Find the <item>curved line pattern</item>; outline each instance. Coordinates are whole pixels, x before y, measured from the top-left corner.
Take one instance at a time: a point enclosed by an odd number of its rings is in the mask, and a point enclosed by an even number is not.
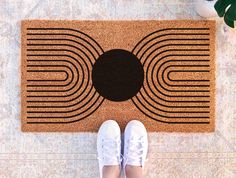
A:
[[[210,80],[174,80],[170,78],[170,74],[173,72],[178,73],[178,71],[174,70],[170,71],[168,71],[167,74],[167,78],[169,81],[176,82],[210,82]]]
[[[171,70],[167,72],[167,76],[166,74],[168,80],[174,82],[208,82],[211,80],[174,80],[170,79],[170,73],[174,72],[178,72],[175,70]],[[186,63],[187,61],[187,63],[198,62],[203,63],[201,62],[205,63],[209,63],[209,60],[196,60],[192,59],[192,60],[185,59],[183,60],[169,60],[161,64],[172,62],[182,62]],[[163,71],[164,72],[162,72],[164,76],[164,74],[169,67],[168,65]],[[205,65],[208,67],[210,67],[210,65]],[[158,70],[160,69],[159,67]]]
[[[79,107],[71,110],[64,111],[58,110],[60,111],[47,111],[46,113],[70,113],[81,109],[89,103],[97,93],[94,93],[93,95],[86,103]],[[46,112],[44,111],[27,111],[27,113],[44,113]],[[98,100],[100,96],[98,96],[96,100]],[[46,116],[45,118],[47,118]]]
[[[57,85],[53,84],[53,80],[51,80],[50,87],[41,83],[34,83],[28,86],[29,87],[33,88],[33,90],[27,89],[28,97],[33,99],[27,101],[27,119],[31,119],[26,123],[33,123],[38,124],[45,123],[49,123],[53,124],[58,123],[70,123],[79,121],[87,117],[97,110],[98,107],[102,104],[105,99],[97,93],[91,82],[91,70],[96,59],[104,52],[100,45],[91,37],[84,33],[78,30],[66,28],[27,28],[31,31],[27,35],[31,37],[27,39],[29,43],[27,45],[28,47],[27,52],[27,57],[32,59],[26,60],[29,62],[35,62],[28,67],[36,67],[37,71],[45,66],[45,71],[51,68],[67,67],[73,73],[69,76],[70,80],[72,77],[73,85],[71,82],[67,84]],[[53,62],[66,62],[71,65],[71,66],[55,64]],[[76,73],[70,69],[72,65],[75,69]],[[69,88],[61,90],[59,88],[64,86]],[[45,38],[46,35],[51,35],[50,38]],[[58,36],[63,36],[63,38],[55,38]],[[53,41],[57,41],[60,43],[53,43]],[[83,75],[79,75],[81,71]],[[61,95],[66,92],[66,95]],[[40,119],[47,119],[43,121]],[[59,58],[65,58],[63,60]],[[40,89],[34,88],[39,87]],[[63,43],[65,41],[68,43]]]
[[[136,96],[132,98],[132,101],[141,112],[150,118],[159,122],[181,124],[209,124],[210,112],[209,100],[200,100],[205,98],[209,98],[209,85],[194,85],[191,83],[185,86],[178,83],[176,85],[172,84],[165,78],[164,74],[167,69],[175,69],[175,67],[209,67],[209,34],[209,28],[199,28],[195,29],[189,28],[170,28],[166,29],[162,29],[149,34],[138,42],[132,51],[140,60],[143,65],[145,73],[145,79],[144,84],[140,91]],[[168,64],[173,62],[191,62],[191,65],[170,65]],[[192,72],[197,70],[182,70]],[[204,65],[198,63],[204,61]],[[204,90],[200,88],[204,86]],[[203,69],[198,71],[203,72]],[[189,34],[193,30],[195,31]],[[180,89],[176,89],[177,86]],[[169,87],[174,87],[174,89]],[[189,100],[184,100],[185,98]]]
[[[92,66],[93,64],[93,63],[87,54],[79,48],[73,45],[67,44],[54,44],[50,43],[52,44],[27,44],[27,46],[42,46],[40,47],[47,46],[51,46],[49,47],[56,46],[64,46],[71,47],[83,53],[86,57]],[[67,51],[75,54],[78,55],[83,59],[83,57],[77,53],[74,52],[74,51],[66,49],[63,50],[65,51]],[[63,51],[59,49],[58,49],[48,49],[48,51]],[[39,51],[42,49],[37,49],[35,50]],[[33,51],[32,48],[31,50]]]
[[[156,115],[154,112],[155,117],[152,116],[141,109],[139,105],[132,99],[133,102],[136,107],[145,115],[149,118],[156,121],[163,123],[172,124],[208,124],[211,122],[207,121],[196,122],[192,121],[177,121],[179,122],[173,121],[166,121],[159,119],[160,118],[155,116],[160,116],[162,115],[157,114],[159,115]],[[142,105],[142,102],[139,101],[141,105]]]
[[[157,48],[152,52],[156,52],[154,51],[164,47],[170,46],[183,45],[181,44],[173,44],[172,42],[175,41],[179,42],[180,41],[209,41],[209,39],[190,39],[186,38],[180,39],[173,38],[175,39],[167,39],[158,41],[153,44],[144,51],[141,56],[140,59],[140,61],[143,57],[147,52],[147,51],[151,50],[151,48],[156,46],[157,44],[161,44],[163,42],[171,41],[171,43],[172,44],[163,45],[159,48]],[[190,45],[196,46],[197,44],[192,44]],[[203,49],[199,49],[202,51],[205,50]],[[198,44],[200,45],[206,45],[204,44]],[[209,49],[205,49],[207,51],[209,51]],[[148,54],[150,55],[153,53]],[[139,53],[135,54],[138,55],[138,54]],[[148,55],[147,59],[149,57]],[[145,62],[144,63],[145,65]]]
[[[81,56],[77,53],[71,50],[61,49],[36,49],[35,51],[63,51],[70,52],[78,56],[84,63],[86,67],[87,71],[89,71],[89,68],[86,62],[84,62],[82,56]],[[71,58],[77,62],[81,66],[82,70],[83,74],[84,73],[83,69],[81,65],[77,60],[77,59],[70,55],[60,55],[56,54],[58,55],[45,54],[41,54],[39,55],[27,55],[30,56],[62,56]],[[54,91],[50,90],[51,91],[36,91],[39,92],[56,92],[58,91]],[[86,56],[92,65],[92,60],[91,62],[88,56],[88,55],[86,55]],[[91,80],[90,79],[90,76],[88,72],[88,77],[89,77],[87,81]],[[70,96],[77,92],[79,89],[72,94]],[[59,94],[57,97],[61,97]],[[40,46],[44,44],[40,44],[39,46]],[[33,52],[34,50],[34,49],[32,50]],[[87,85],[86,88],[88,85],[87,83]],[[62,46],[64,46],[63,44]],[[33,90],[32,92],[34,92]],[[68,94],[67,96],[69,96]],[[64,97],[63,95],[62,97]],[[83,79],[82,80],[83,82]]]
[[[192,85],[194,84],[188,85],[172,85],[166,82],[164,79],[165,78],[164,75],[165,70],[171,67],[197,67],[201,68],[202,67],[209,67],[209,65],[170,65],[166,67],[161,74],[161,78],[166,85],[172,87],[208,87],[209,89],[210,85]],[[206,73],[204,72],[209,72],[209,70],[201,70],[197,69],[199,70],[181,70],[178,72],[198,72],[202,73],[200,72]],[[160,70],[163,65],[163,62],[159,68],[158,68],[156,76],[158,79],[158,76],[160,72]],[[179,70],[174,70],[177,71]]]
[[[71,94],[62,96],[61,95],[47,96],[45,97],[68,97],[73,95],[77,93],[78,93],[78,92],[80,88],[81,86],[82,88],[82,84],[81,84],[78,89]],[[51,91],[53,90],[49,90],[37,91],[33,90],[29,92],[56,92],[61,90],[57,90]],[[72,90],[77,84],[78,80],[76,82],[70,89],[66,90],[62,90],[62,92],[64,92]],[[27,96],[30,97],[44,97],[46,96],[41,96],[38,95],[34,96]],[[60,61],[65,61],[71,63],[73,66],[74,64],[67,60],[57,60]],[[71,101],[73,100],[62,101],[58,101],[58,100],[55,102],[66,102]],[[45,101],[35,101],[38,102],[50,102],[47,100]],[[48,60],[35,60],[38,61],[47,61],[48,63]],[[83,71],[82,65],[79,63],[78,63],[80,66]],[[62,55],[65,57],[69,57],[69,55]],[[88,81],[85,88],[85,90],[88,85]],[[71,56],[71,58],[75,60],[76,59]],[[87,67],[87,71],[89,71],[88,65]],[[78,72],[78,68],[76,68],[77,73]],[[82,80],[84,83],[84,78]],[[56,55],[59,56],[63,56],[61,55]],[[53,56],[55,55],[51,55],[49,56]],[[83,90],[82,94],[84,92]],[[32,101],[27,101],[30,102]],[[88,75],[89,77],[89,74]]]
[[[154,98],[150,96],[148,92],[147,93],[148,97],[154,102],[159,105],[163,107],[170,108],[208,108],[210,107],[200,106],[199,107],[197,106],[195,107],[190,105],[184,106],[171,106],[173,107],[166,105],[162,104],[159,102],[153,99]],[[145,102],[149,104],[147,105],[149,105],[155,108],[155,110],[158,110],[169,113],[191,113],[187,111],[185,112],[180,111],[170,112],[166,110],[163,110],[154,106],[152,106],[150,102],[146,99],[142,93],[143,92],[138,93],[141,95],[142,99],[144,99]],[[198,113],[209,113],[209,111],[198,111]],[[198,96],[187,96],[190,97],[210,97],[208,96],[200,96],[196,95]],[[183,60],[169,60],[166,62],[177,61],[183,61]],[[181,98],[185,96],[173,96],[176,97],[181,97]],[[190,111],[193,113],[196,111]],[[189,61],[193,62],[192,61],[192,60],[188,60]],[[158,95],[157,96],[159,99]],[[184,62],[185,61],[186,61],[185,59]]]
[[[30,98],[39,97],[61,97],[70,96],[68,95],[63,95],[65,96],[59,95],[52,95],[48,96],[40,95],[30,95],[26,96],[29,98],[32,97]],[[39,60],[28,60],[26,61],[37,62],[54,62],[56,61],[48,60],[41,60],[37,59]],[[72,61],[66,60],[57,60],[59,59],[55,60],[61,62],[66,62],[71,64],[76,68],[77,74],[78,72],[78,68],[75,67],[73,63],[70,62]],[[81,88],[84,82],[84,73],[83,68],[81,68],[83,76],[82,74],[82,83],[79,85],[78,90]],[[75,83],[68,91],[72,90],[74,88],[72,87],[76,85]],[[76,93],[74,91],[74,93],[72,95]],[[34,91],[33,89],[32,91]],[[64,91],[66,91],[65,89]]]
[[[66,75],[65,79],[61,79],[47,80],[27,80],[27,82],[65,82],[69,77],[69,76],[68,72],[64,70],[60,70],[59,72],[63,73],[67,74]],[[57,70],[52,71],[54,72],[58,72]],[[26,86],[31,86],[27,84]],[[45,72],[44,70],[43,72]],[[27,71],[28,73],[28,70]]]
[[[42,112],[34,111],[31,113],[40,113],[40,116],[29,116],[26,118],[31,119],[56,119],[60,118],[65,119],[69,119],[77,116],[81,116],[80,115],[85,113],[86,112],[96,104],[101,97],[102,99],[102,96],[98,96],[96,100],[91,104],[91,106],[85,110],[80,112],[76,114],[70,115],[69,116],[63,115],[63,116],[60,114],[57,116],[41,116],[42,113],[55,113],[53,112]],[[77,107],[75,110],[73,110],[66,112],[62,112],[64,111],[58,112],[61,113],[68,113],[76,111],[79,111],[77,110]],[[89,102],[87,102],[87,103],[82,106],[83,107],[78,108],[79,109],[80,109],[88,104]],[[104,101],[104,97],[103,99],[99,102],[103,102]],[[90,100],[89,101],[92,99],[90,97]],[[29,113],[29,112],[30,111],[26,112]]]
[[[210,44],[196,44],[190,43],[192,44],[185,43],[187,44],[182,43],[174,44],[170,43],[170,44],[161,45],[161,46],[156,48],[148,54],[148,55],[145,59],[143,63],[144,66],[148,60],[152,54],[153,54],[159,50],[163,48],[170,47],[174,47],[172,46],[177,47],[175,46],[181,47],[186,46],[184,47],[196,46],[194,47],[199,46],[207,46]],[[159,57],[157,56],[165,52],[168,52],[168,50],[162,50],[162,51],[154,56],[151,60],[151,61],[155,59],[153,58]],[[195,49],[195,51],[209,51],[209,49]],[[181,51],[190,51],[191,49],[191,48],[189,49],[178,49]],[[170,40],[168,41],[172,42],[174,41]],[[142,58],[138,58],[141,60],[142,60]]]
[[[192,84],[188,85],[189,84],[183,85],[173,85],[168,83],[163,79],[165,78],[164,75],[165,71],[171,67],[197,67],[201,68],[202,67],[211,67],[208,65],[169,65],[171,66],[167,66],[163,71],[161,75],[164,83],[169,86],[174,87],[208,87],[209,89],[210,85],[209,84],[199,85]],[[209,70],[201,70],[197,69],[199,70],[172,70],[172,72],[188,72],[197,73],[195,72],[202,73],[209,72]],[[160,67],[158,70],[157,77],[158,77]],[[201,82],[201,81],[202,80],[198,81]],[[168,77],[167,78],[168,80]]]
[[[147,39],[153,35],[157,34],[161,32],[169,31],[170,30],[174,30],[175,32],[175,30],[179,31],[177,30],[184,31],[182,30],[190,31],[194,30],[207,31],[211,29],[208,28],[164,28],[166,29],[161,29],[153,32],[147,35],[140,40],[135,46],[132,51],[134,54],[134,52],[143,41]],[[147,46],[148,42],[144,44],[143,43],[142,47]]]
[[[89,58],[87,54],[80,49],[72,45],[62,44],[27,44],[30,46],[34,45],[35,47],[35,45],[38,46],[46,46],[44,45],[53,46],[68,46],[76,48],[74,49],[79,49],[79,51],[83,53],[84,55],[85,53],[85,55],[90,62],[92,66],[92,62]],[[70,52],[80,57],[80,59],[84,59],[79,54],[71,50],[63,49],[30,49],[27,51],[65,51]],[[42,55],[32,55],[34,56],[65,56],[67,55],[52,55],[42,54],[44,55],[40,54]],[[89,71],[89,67],[88,67],[87,63],[85,63],[87,71]],[[75,61],[76,59],[69,55],[67,56],[69,57],[70,57],[74,59]],[[50,92],[52,91],[48,91],[46,92]],[[57,91],[53,91],[51,92],[55,92]],[[83,60],[81,61],[85,62]],[[31,56],[31,55],[27,55],[30,56]],[[39,90],[38,92],[40,92]],[[58,97],[60,97],[59,95]],[[90,78],[90,75],[89,76]]]
[[[194,118],[209,118],[209,116],[172,116],[162,115],[156,112],[154,111],[156,110],[153,111],[147,107],[147,106],[143,104],[144,103],[140,101],[138,97],[137,99],[142,106],[147,110],[153,114],[154,114],[161,117],[165,118],[169,118],[174,119],[174,118],[176,119],[180,119],[187,118],[185,119]],[[182,113],[180,112],[172,112],[175,113]],[[199,113],[197,112],[192,112],[195,113]]]
[[[85,113],[90,109],[97,103],[99,103],[99,106],[103,103],[104,99],[104,97],[101,101],[97,101],[101,98],[103,97],[99,96],[91,105],[90,103],[91,107],[90,105],[89,108],[76,114],[75,114],[68,116],[61,116],[61,113],[60,116],[50,116],[52,117],[48,116],[28,116],[27,119],[48,119],[46,120],[51,119],[68,119],[76,117],[81,115]],[[87,113],[86,117],[82,117],[85,118],[92,114],[92,113],[88,114]],[[82,119],[82,118],[78,119],[75,121],[78,121]],[[49,123],[53,121],[49,121],[48,123]],[[77,110],[78,109],[74,110],[77,111]],[[98,108],[97,106],[96,109]],[[36,110],[35,112],[37,112]],[[73,112],[72,110],[71,112]],[[42,113],[41,111],[40,113]],[[63,121],[62,123],[64,123]]]
[[[64,96],[59,95],[55,95],[51,96],[50,94],[50,97],[57,97],[55,98],[61,97],[65,98],[76,94],[77,96],[74,98],[67,100],[48,100],[48,99],[41,101],[43,100],[27,100],[27,102],[36,103],[55,103],[70,102],[78,99],[81,95],[85,93],[85,91],[87,88],[89,84],[90,75],[88,75],[88,78],[86,86],[80,94],[78,96],[79,91],[82,86],[82,85],[83,84],[79,85],[79,89],[78,87],[77,90],[72,93],[68,95],[62,95]],[[92,86],[92,84],[89,90],[86,95],[86,96],[83,97],[83,99],[79,100],[81,102],[82,101],[91,93],[92,89],[94,90],[94,94],[96,92],[94,88]],[[39,95],[41,96],[36,95],[32,96],[33,95],[27,97],[49,97],[47,96]],[[60,106],[58,106],[50,106],[50,108],[56,108]],[[75,105],[73,104],[74,105],[61,106],[64,107],[70,107]],[[36,106],[39,108],[46,108],[43,106]],[[79,84],[75,83],[74,86],[75,86]],[[82,82],[84,82],[84,79],[82,79]],[[45,90],[43,91],[39,91],[41,92],[45,92]],[[33,106],[29,106],[30,109]],[[64,56],[68,57],[65,55],[64,55]],[[51,91],[50,89],[49,91]],[[65,89],[64,91],[66,91]]]
[[[95,108],[89,113],[79,119],[77,119],[70,121],[27,121],[28,124],[67,124],[77,122],[82,120],[93,114],[97,109],[101,106],[105,99],[103,97],[103,100],[95,107],[97,108]],[[75,115],[78,116],[80,115]]]
[[[185,108],[185,111],[178,110],[176,111],[170,111],[162,109],[153,105],[145,98],[141,92],[140,91],[140,96],[141,94],[142,98],[145,102],[146,104],[147,102],[148,106],[153,107],[155,110],[168,113],[209,113],[209,111],[197,111],[189,110],[191,111],[186,111],[186,108],[191,108],[191,109],[195,107],[176,107],[175,105],[175,108]],[[157,104],[159,105],[167,108],[169,109],[172,108],[167,105],[164,105],[158,102],[158,101],[152,100]],[[136,98],[140,101],[138,98],[138,97]]]
[[[27,87],[63,87],[67,86],[72,83],[73,79],[74,79],[74,75],[72,70],[68,66],[62,65],[27,65],[27,67],[51,67],[49,68],[53,67],[51,68],[63,67],[69,69],[72,75],[72,76],[69,82],[65,84],[57,85],[50,84],[46,85],[39,84],[33,85],[27,85]],[[49,70],[45,69],[37,70],[39,69],[35,70],[37,69],[33,70],[27,70],[27,72],[37,72],[35,73],[40,72],[58,72],[58,71],[64,72],[68,75],[67,76],[68,79],[69,75],[67,71],[61,70]],[[58,80],[53,80],[55,81],[51,81],[54,82]]]
[[[84,47],[89,53],[90,54],[93,56],[94,61],[96,61],[96,59],[95,55],[91,52],[91,50],[81,43],[78,42],[74,40],[68,39],[29,39],[32,41],[39,41],[37,40],[44,41],[68,41],[73,42]],[[87,52],[85,52],[78,47],[74,45],[68,44],[42,44],[44,43],[38,44],[38,43],[36,44],[28,44],[28,46],[54,46],[52,45],[57,46],[67,46],[77,49],[75,50],[79,50],[81,52],[88,58],[90,63],[91,63],[91,65],[93,64],[92,61],[91,61],[86,53]]]
[[[39,31],[42,30],[53,30],[51,31],[58,30],[63,30],[76,32],[82,34],[87,37],[92,41],[96,44],[95,45],[99,48],[100,51],[101,49],[101,53],[98,52],[96,48],[97,47],[95,47],[88,41],[83,38],[76,35],[73,35],[68,33],[68,35],[73,36],[82,40],[89,44],[97,53],[98,54],[104,53],[104,51],[100,45],[91,37],[85,33],[78,30],[67,28],[27,28],[27,30]],[[55,35],[58,33],[50,33],[50,35]],[[32,33],[27,33],[27,35],[34,34]],[[33,33],[37,35],[39,33]],[[40,34],[42,34],[41,32]]]
[[[153,94],[157,97],[158,97],[157,93],[153,90],[154,89],[158,91],[158,93],[164,96],[165,97],[177,97],[174,95],[166,94],[164,93],[160,90],[158,88],[155,84],[154,82],[154,78],[149,79],[147,74],[146,75],[147,87],[152,93]],[[176,93],[177,92],[191,92],[189,93],[198,92],[209,92],[209,90],[200,90],[196,91],[192,90],[191,91],[187,90],[170,90],[166,88],[161,85],[159,80],[157,80],[159,86],[160,85],[163,89],[165,91],[167,91],[171,93],[172,92]],[[176,55],[172,54],[174,55],[166,55],[161,58],[160,59],[156,64],[155,62],[155,65],[162,60],[170,57],[178,57],[183,55]],[[184,97],[192,97],[192,95],[179,95],[177,96]],[[151,76],[153,76],[153,73],[155,66],[151,69]],[[143,86],[143,90],[144,89],[146,93],[148,93],[145,86]],[[184,57],[189,56],[187,57],[191,57],[194,55],[184,55]],[[172,100],[162,100],[168,102],[172,102]],[[147,72],[148,72],[150,65],[148,65],[147,70]],[[152,86],[155,87],[152,89],[151,85]],[[149,64],[151,64],[150,62]]]
[[[44,92],[44,93],[48,92],[47,93],[53,92],[51,93],[58,92],[67,92],[72,90],[76,85],[78,81],[78,76],[75,83],[75,84],[68,89],[64,90],[27,90],[27,92],[34,93]],[[79,70],[76,65],[71,62],[72,61],[64,60],[56,60],[58,61],[70,63],[76,70],[77,75],[79,75]],[[30,97],[36,97],[40,98],[41,97],[45,97],[42,95],[36,94],[38,95],[27,95],[28,99]],[[43,61],[48,62],[55,62],[51,60],[41,60],[37,59],[39,60],[32,60],[30,61],[39,62],[37,61],[41,62],[45,62]],[[82,70],[82,79],[84,79],[84,71],[82,66],[77,60],[77,62]],[[53,96],[51,95],[47,95],[47,97],[64,97],[69,95],[62,95],[64,96],[60,95]],[[49,55],[41,55],[40,55],[36,54],[38,55],[27,55],[30,56],[36,56],[45,57]],[[74,80],[74,74],[72,71],[72,77]],[[69,57],[66,55],[64,55],[64,57]],[[74,93],[70,95],[71,96],[72,95],[76,93],[74,91]],[[55,55],[50,55],[52,57]],[[56,55],[59,56],[61,55]]]

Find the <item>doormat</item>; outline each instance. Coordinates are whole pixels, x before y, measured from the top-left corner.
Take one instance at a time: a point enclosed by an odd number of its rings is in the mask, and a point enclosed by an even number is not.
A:
[[[66,132],[96,132],[104,121],[110,119],[116,120],[123,130],[125,126],[130,120],[137,119],[144,123],[148,131],[185,132],[213,132],[215,125],[215,21],[209,21],[180,20],[170,21],[75,21],[26,20],[22,22],[21,55],[21,113],[22,131],[51,132],[57,131]]]

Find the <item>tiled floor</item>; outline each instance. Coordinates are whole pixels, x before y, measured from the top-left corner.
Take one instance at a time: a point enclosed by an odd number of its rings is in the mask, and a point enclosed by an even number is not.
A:
[[[0,178],[6,178],[11,177],[16,178],[20,177],[25,178],[76,178],[95,178],[99,177],[96,157],[96,134],[88,133],[21,133],[20,128],[20,20],[25,19],[100,19],[98,20],[120,19],[201,19],[194,10],[193,0],[139,0],[135,1],[127,0],[59,0],[55,1],[49,0],[0,0]],[[231,38],[227,34],[227,29],[222,26],[222,21],[217,18],[217,47],[216,58],[217,64],[216,117],[216,131],[213,133],[193,133],[189,134],[179,133],[149,133],[149,159],[145,171],[148,178],[153,178],[178,177],[182,178],[197,177],[205,178],[214,177],[236,177],[236,58],[236,45],[229,42]]]

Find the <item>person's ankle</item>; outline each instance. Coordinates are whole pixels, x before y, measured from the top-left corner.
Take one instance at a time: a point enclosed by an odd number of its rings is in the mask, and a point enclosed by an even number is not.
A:
[[[137,166],[127,165],[125,167],[125,173],[127,178],[138,178],[136,177],[140,178],[143,178],[143,171],[141,166]]]
[[[125,167],[125,171],[128,170],[126,171],[137,169],[142,169],[142,167],[141,166],[137,166],[129,165],[127,164]]]
[[[118,178],[120,174],[120,166],[118,165],[107,165],[109,166],[104,166],[103,169],[103,178]]]

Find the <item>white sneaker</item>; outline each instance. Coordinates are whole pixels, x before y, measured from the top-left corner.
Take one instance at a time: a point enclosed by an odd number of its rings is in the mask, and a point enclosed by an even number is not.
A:
[[[124,136],[124,158],[123,167],[125,171],[125,165],[140,166],[143,168],[144,168],[144,164],[147,156],[148,146],[148,141],[147,132],[145,127],[141,122],[136,120],[131,120],[127,125],[125,129]]]
[[[121,168],[120,164],[121,166],[121,133],[120,128],[117,122],[113,120],[107,120],[101,125],[98,132],[97,141],[97,148],[99,164],[100,176],[102,178],[102,170],[104,166],[109,165],[119,165]]]

